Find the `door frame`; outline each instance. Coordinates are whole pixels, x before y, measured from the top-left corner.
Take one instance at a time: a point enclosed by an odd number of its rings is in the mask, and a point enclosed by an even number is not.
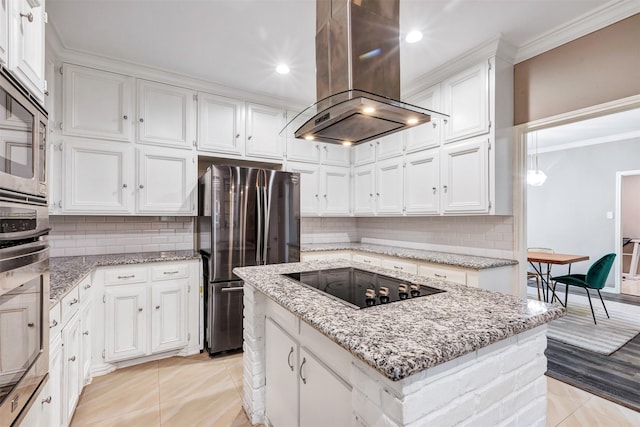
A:
[[[640,108],[640,94],[629,97],[585,108],[540,119],[514,126],[513,184],[513,218],[514,222],[513,245],[515,259],[519,261],[517,278],[519,285],[519,297],[527,298],[527,282],[526,278],[527,266],[527,193],[526,175],[527,169],[527,133],[548,128],[633,109]],[[610,292],[619,292],[619,282],[614,288],[618,290],[604,288],[603,291]],[[620,272],[619,257],[617,257],[614,266],[616,272]],[[619,208],[615,213],[619,215]]]
[[[626,176],[635,176],[640,175],[640,170],[632,170],[630,171],[617,171],[616,176],[615,223],[615,242],[621,242],[622,238],[622,200],[622,178]],[[617,262],[615,264],[615,291],[619,294],[621,290],[622,260],[622,245],[616,244],[615,250]]]

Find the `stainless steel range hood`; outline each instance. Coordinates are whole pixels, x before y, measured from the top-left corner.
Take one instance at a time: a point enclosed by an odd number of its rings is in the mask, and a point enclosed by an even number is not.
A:
[[[297,138],[340,144],[355,145],[428,122],[434,117],[448,118],[446,115],[400,101],[400,57],[399,0],[316,0],[316,78],[317,102],[302,112],[286,125],[285,131],[296,129],[293,134]]]

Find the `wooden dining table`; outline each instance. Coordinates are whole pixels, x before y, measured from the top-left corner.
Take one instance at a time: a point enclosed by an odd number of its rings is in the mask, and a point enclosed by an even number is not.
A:
[[[527,260],[535,271],[539,276],[543,284],[543,295],[545,303],[549,301],[549,290],[552,294],[551,303],[555,297],[563,306],[562,303],[555,293],[555,287],[551,287],[551,265],[568,265],[568,274],[571,274],[571,265],[576,262],[589,260],[589,256],[585,255],[578,255],[529,251],[528,253]],[[542,264],[546,264],[546,270],[543,273]]]

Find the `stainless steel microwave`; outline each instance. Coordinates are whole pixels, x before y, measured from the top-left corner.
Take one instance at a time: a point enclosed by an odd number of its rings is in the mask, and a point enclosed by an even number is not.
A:
[[[0,66],[0,191],[13,197],[28,198],[45,201],[47,197],[47,140],[47,114],[44,109],[27,90],[23,88],[15,78]]]

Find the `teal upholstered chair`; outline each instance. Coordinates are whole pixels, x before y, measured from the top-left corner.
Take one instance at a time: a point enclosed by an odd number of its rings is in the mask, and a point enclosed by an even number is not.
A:
[[[552,278],[553,282],[566,284],[565,297],[565,308],[567,305],[567,299],[569,291],[569,286],[579,286],[586,290],[594,321],[597,324],[589,293],[589,289],[594,289],[597,291],[608,318],[609,318],[608,312],[601,295],[600,290],[604,287],[608,276],[616,255],[613,252],[604,256],[592,264],[589,268],[586,274],[572,274]]]

